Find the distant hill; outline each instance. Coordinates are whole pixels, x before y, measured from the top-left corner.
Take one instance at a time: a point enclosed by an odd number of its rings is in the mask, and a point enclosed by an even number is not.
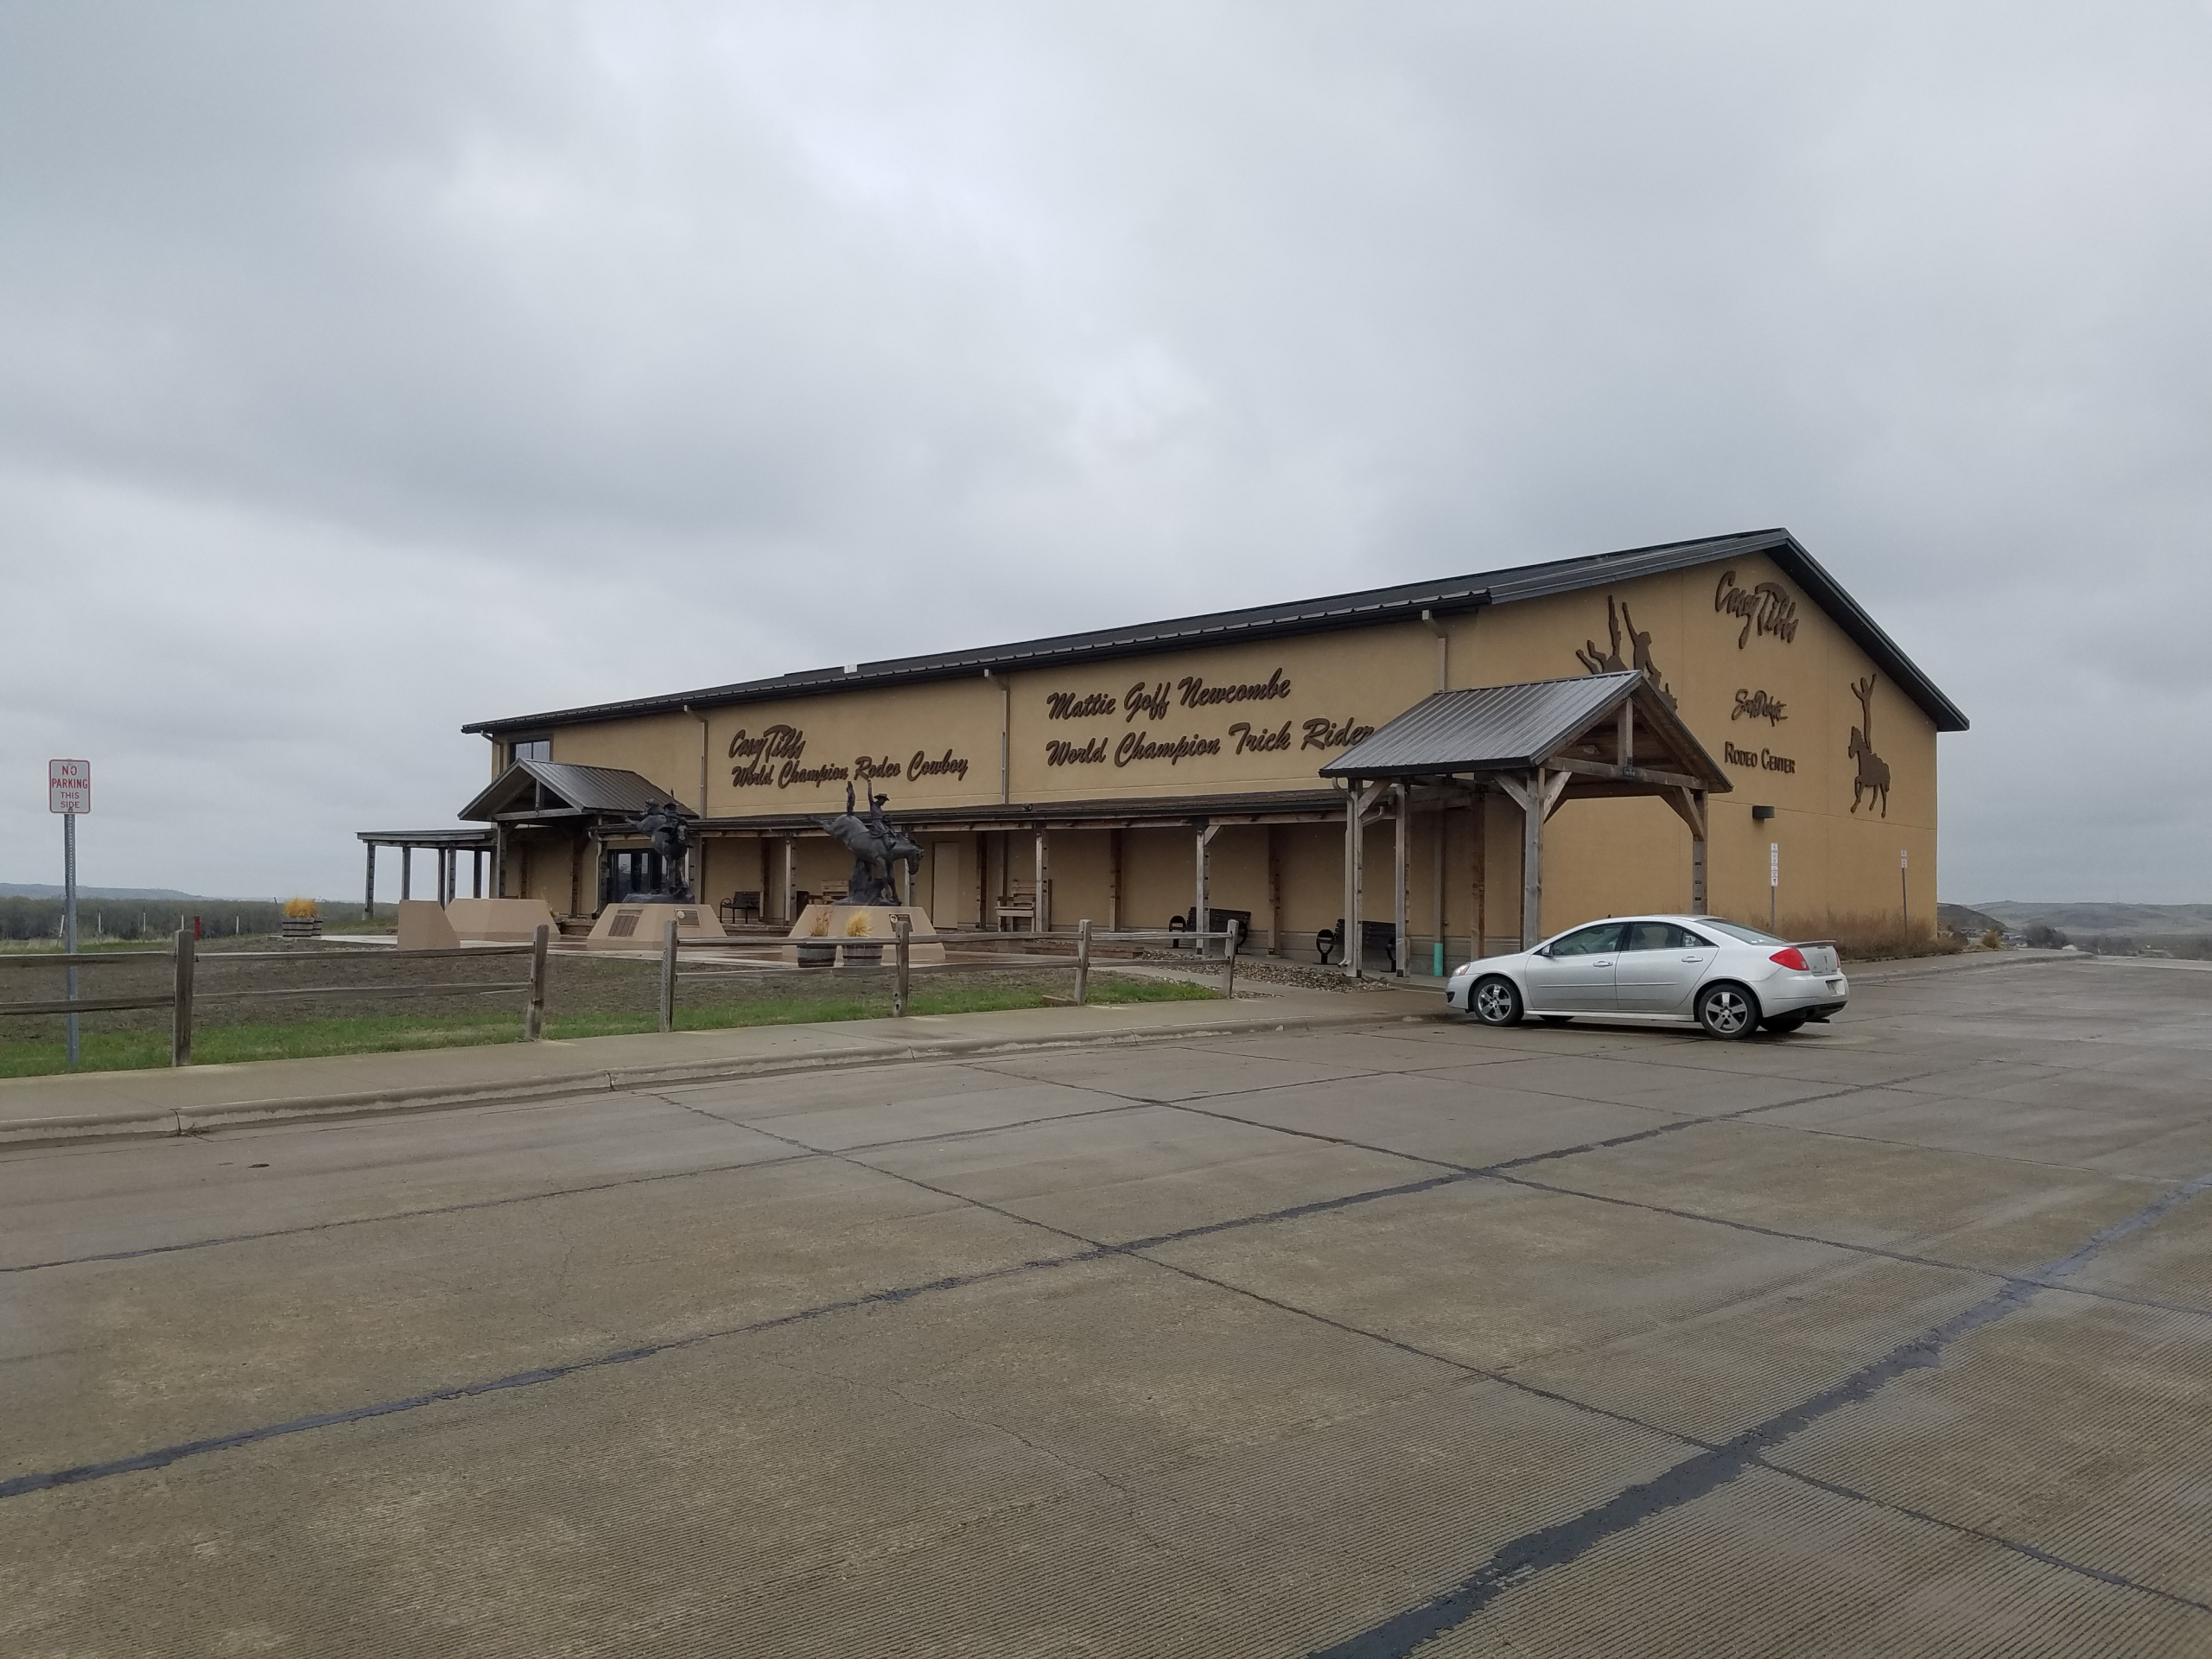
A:
[[[1937,918],[1940,928],[1962,938],[1978,938],[1994,929],[2001,933],[2005,931],[2005,924],[1998,918],[1983,910],[1953,904],[1938,903]]]
[[[78,889],[79,899],[156,900],[189,900],[202,897],[175,890],[86,887],[81,885]],[[0,897],[18,897],[59,899],[65,896],[64,887],[59,885],[11,883],[0,882]]]
[[[2029,901],[1999,901],[1980,904],[1973,907],[2016,930],[2037,924],[2075,934],[2106,934],[2134,937],[2212,931],[2212,905],[2158,905],[2101,902],[2053,903]]]

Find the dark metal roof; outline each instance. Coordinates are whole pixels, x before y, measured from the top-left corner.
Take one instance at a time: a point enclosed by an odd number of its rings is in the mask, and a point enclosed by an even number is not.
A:
[[[1944,732],[1967,730],[1967,718],[1785,529],[1777,528],[1592,555],[1446,579],[988,647],[814,670],[688,691],[480,721],[463,727],[465,733],[494,734],[854,689],[918,683],[999,671],[1063,665],[1211,645],[1417,620],[1425,610],[1440,615],[1626,581],[1718,560],[1764,554],[1793,579]]]
[[[673,802],[673,795],[632,771],[527,760],[516,761],[456,816],[464,819],[489,820],[509,810],[527,793],[535,798],[534,785],[542,785],[546,796],[566,808],[582,813],[638,817],[653,802]],[[680,812],[688,814],[690,810],[676,802]]]
[[[1634,700],[1643,732],[1662,736],[1688,775],[1702,777],[1716,792],[1731,788],[1729,779],[1643,673],[1630,671],[1434,693],[1319,770],[1324,777],[1369,779],[1531,769]]]

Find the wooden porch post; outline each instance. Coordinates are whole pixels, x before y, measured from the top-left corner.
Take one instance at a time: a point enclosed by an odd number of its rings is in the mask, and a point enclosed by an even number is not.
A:
[[[1191,929],[1193,935],[1207,931],[1207,918],[1210,908],[1210,844],[1220,826],[1208,823],[1198,829],[1195,839],[1196,880],[1194,908]],[[1209,947],[1204,940],[1196,941],[1198,953],[1202,957],[1208,953]]]
[[[400,849],[402,858],[400,897],[403,902],[411,899],[411,856],[413,849],[410,843],[401,842]]]
[[[364,920],[372,919],[373,915],[375,882],[376,844],[372,842],[366,843],[366,865],[365,888]]]
[[[1106,929],[1109,931],[1120,931],[1122,925],[1121,915],[1122,881],[1123,831],[1116,828],[1109,831],[1109,883]]]
[[[1402,780],[1393,787],[1395,816],[1394,859],[1395,905],[1394,918],[1395,944],[1393,954],[1395,976],[1403,978],[1408,974],[1409,949],[1408,924],[1409,835],[1409,791],[1407,784]]]
[[[1447,915],[1446,877],[1449,816],[1440,803],[1434,821],[1433,882],[1434,929],[1433,935],[1435,944],[1446,957],[1449,956],[1446,938]]]
[[[786,925],[795,924],[798,919],[796,913],[796,837],[787,833],[783,838],[782,855],[781,909]]]
[[[1357,779],[1348,779],[1345,866],[1344,916],[1341,925],[1343,937],[1339,941],[1344,970],[1355,980],[1363,976],[1362,966],[1363,931],[1360,920],[1363,898],[1363,796]]]
[[[1480,958],[1485,954],[1487,836],[1486,792],[1484,785],[1478,779],[1472,788],[1471,818],[1473,840],[1472,858],[1472,939],[1470,959]]]
[[[1281,853],[1277,826],[1270,823],[1266,829],[1266,848],[1268,917],[1268,950],[1271,954],[1280,954],[1281,929]]]
[[[1527,798],[1523,804],[1522,893],[1520,949],[1532,949],[1541,938],[1541,842],[1545,808],[1545,778],[1541,766],[1529,773]]]
[[[1048,830],[1040,824],[1034,832],[1034,893],[1033,907],[1032,931],[1037,933],[1048,932],[1051,925],[1049,893]]]

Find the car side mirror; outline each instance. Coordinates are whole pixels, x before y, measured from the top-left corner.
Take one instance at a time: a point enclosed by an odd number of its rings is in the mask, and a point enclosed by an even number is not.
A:
[[[1549,959],[1552,956],[1552,950],[1548,945],[1539,945],[1531,954]]]

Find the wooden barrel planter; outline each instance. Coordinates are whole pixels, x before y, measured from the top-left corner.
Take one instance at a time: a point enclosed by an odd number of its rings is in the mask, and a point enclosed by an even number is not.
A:
[[[885,947],[880,943],[848,942],[843,946],[843,963],[848,966],[874,966],[882,964]]]
[[[827,968],[834,965],[837,946],[836,942],[827,938],[808,938],[796,941],[796,962],[799,967]]]
[[[285,916],[281,922],[281,938],[286,941],[317,939],[322,937],[323,921],[320,917],[297,917]]]

